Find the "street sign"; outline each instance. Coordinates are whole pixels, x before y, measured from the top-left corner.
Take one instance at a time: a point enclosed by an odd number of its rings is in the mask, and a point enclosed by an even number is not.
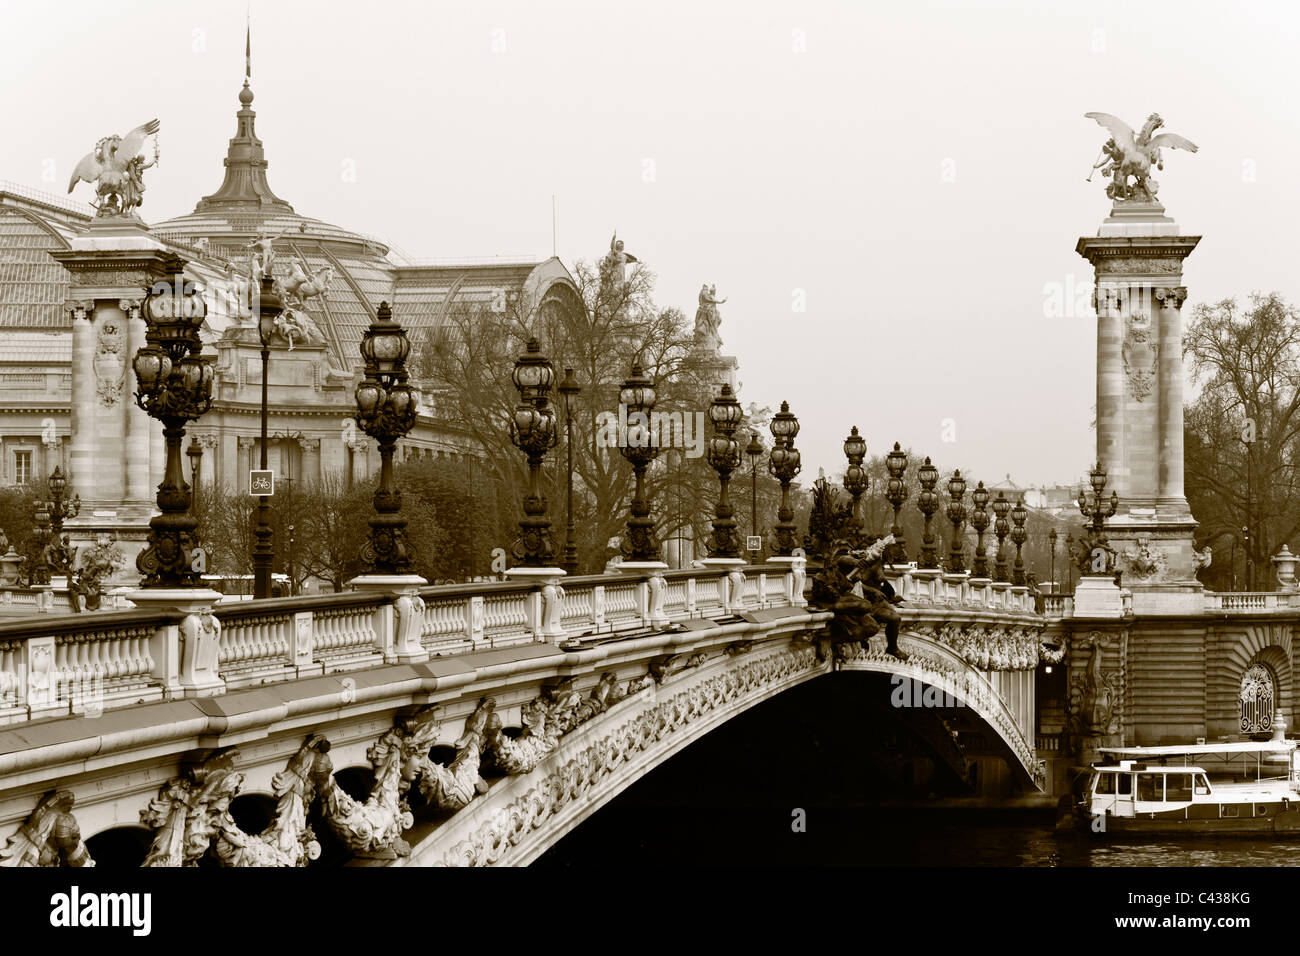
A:
[[[250,496],[274,496],[274,470],[265,470],[251,469],[249,473],[250,477]]]
[[[762,537],[758,535],[747,536],[747,545],[746,550],[753,552],[757,552],[762,550]]]

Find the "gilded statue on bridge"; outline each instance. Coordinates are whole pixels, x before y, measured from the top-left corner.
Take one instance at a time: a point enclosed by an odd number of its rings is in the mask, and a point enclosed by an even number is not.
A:
[[[1166,146],[1196,152],[1198,147],[1184,137],[1171,133],[1154,134],[1163,124],[1163,119],[1156,113],[1151,114],[1137,134],[1126,124],[1111,114],[1090,111],[1084,117],[1092,119],[1107,129],[1113,136],[1102,147],[1098,162],[1094,164],[1093,171],[1100,169],[1102,174],[1111,178],[1106,190],[1107,197],[1115,201],[1155,202],[1159,183],[1150,177],[1151,168],[1164,169],[1161,148]]]

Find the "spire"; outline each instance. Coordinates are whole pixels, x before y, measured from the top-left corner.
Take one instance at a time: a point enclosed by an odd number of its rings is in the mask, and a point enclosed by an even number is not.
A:
[[[194,209],[196,213],[229,206],[268,208],[278,211],[293,212],[292,206],[273,193],[266,178],[267,162],[264,155],[262,142],[257,138],[254,127],[255,112],[251,108],[254,96],[250,86],[251,74],[251,22],[246,25],[245,78],[239,97],[241,107],[237,113],[237,133],[230,141],[224,164],[226,169],[224,181],[216,192],[201,199]]]

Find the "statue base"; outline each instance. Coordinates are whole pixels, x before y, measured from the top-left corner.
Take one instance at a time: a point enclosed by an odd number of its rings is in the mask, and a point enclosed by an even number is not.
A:
[[[567,576],[567,572],[562,568],[554,567],[519,567],[507,569],[503,575],[508,579],[543,585],[554,583]]]
[[[1122,618],[1124,615],[1122,590],[1116,585],[1112,575],[1086,576],[1081,578],[1074,594],[1074,609],[1073,616],[1077,618]]]
[[[1164,215],[1165,207],[1159,202],[1116,201],[1112,206],[1111,215],[1104,220],[1098,232],[1098,237],[1127,236],[1178,236],[1178,226],[1173,219]]]

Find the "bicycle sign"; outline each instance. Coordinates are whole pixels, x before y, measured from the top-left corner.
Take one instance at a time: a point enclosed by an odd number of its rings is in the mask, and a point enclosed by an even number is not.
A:
[[[250,479],[250,496],[274,496],[274,470],[263,470],[253,469],[249,471]]]

